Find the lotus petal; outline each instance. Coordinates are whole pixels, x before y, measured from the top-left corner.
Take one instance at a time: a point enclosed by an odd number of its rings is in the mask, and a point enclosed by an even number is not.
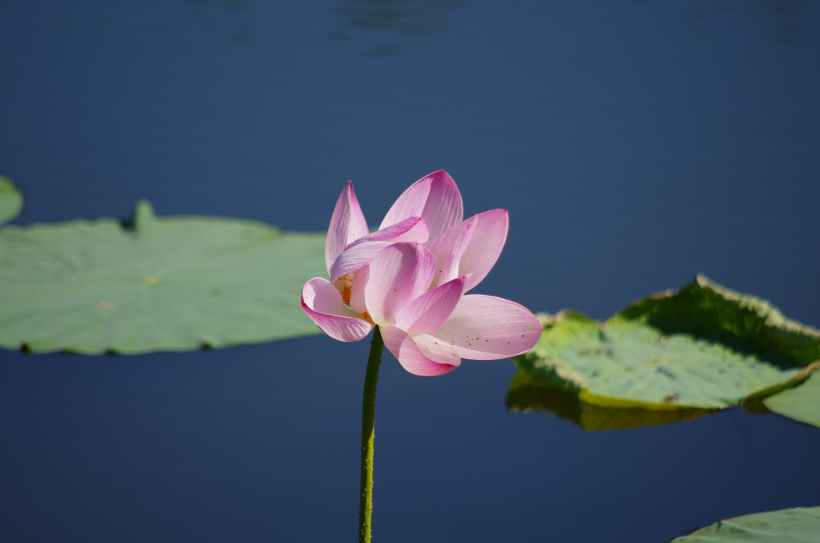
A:
[[[425,293],[404,306],[396,316],[396,326],[411,334],[425,334],[435,332],[446,322],[463,296],[468,276],[462,276]]]
[[[346,342],[362,340],[374,326],[359,315],[345,306],[341,295],[331,283],[322,278],[315,278],[308,281],[302,289],[301,304],[304,311],[323,332],[337,340]]]
[[[438,376],[453,370],[460,364],[460,359],[456,350],[442,343],[440,347],[436,345],[434,339],[432,348],[422,339],[423,348],[419,347],[410,336],[400,329],[392,326],[381,327],[381,332],[385,345],[407,371],[415,375],[424,376]],[[429,355],[435,356],[439,362],[433,360],[424,354],[425,352]]]
[[[330,271],[331,282],[335,282],[340,277],[356,272],[369,265],[371,262],[382,250],[391,245],[391,242],[373,241],[359,244],[341,253],[334,263]]]
[[[432,254],[419,243],[405,242],[391,245],[381,250],[370,264],[369,277],[365,290],[365,300],[369,315],[377,325],[394,325],[395,315],[408,303],[427,291],[434,272],[434,262]]]
[[[426,220],[430,239],[434,239],[448,229],[462,221],[463,215],[463,204],[461,196],[453,179],[441,169],[424,177],[409,187],[396,201],[388,212],[380,226],[380,230],[398,223],[410,217],[420,217]]]
[[[416,242],[424,244],[429,240],[429,234],[427,224],[425,220],[419,217],[411,217],[396,224],[364,236],[351,243],[346,249],[348,249],[364,242],[379,241],[390,241],[391,243],[404,242]]]
[[[344,250],[347,245],[359,238],[368,234],[368,228],[362,211],[354,192],[352,182],[348,181],[338,199],[330,223],[326,239],[325,252],[326,265],[329,273],[336,259]]]
[[[444,233],[430,244],[430,249],[434,256],[439,277],[433,281],[433,285],[441,284],[461,275],[472,274],[466,288],[468,292],[485,278],[498,259],[505,244],[509,226],[508,214],[506,210],[498,209],[475,215]]]
[[[519,304],[505,299],[483,295],[464,295],[445,325],[430,335],[456,348],[462,358],[481,360],[491,360],[511,357],[526,352],[536,344],[542,333],[542,326],[535,316],[528,310]]]

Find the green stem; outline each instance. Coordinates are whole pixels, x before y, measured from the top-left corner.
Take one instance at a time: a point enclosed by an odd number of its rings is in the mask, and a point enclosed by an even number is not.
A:
[[[371,523],[372,501],[374,424],[376,392],[380,363],[384,345],[379,327],[375,326],[366,372],[363,397],[362,422],[361,475],[359,525],[359,543],[369,543],[371,539]]]

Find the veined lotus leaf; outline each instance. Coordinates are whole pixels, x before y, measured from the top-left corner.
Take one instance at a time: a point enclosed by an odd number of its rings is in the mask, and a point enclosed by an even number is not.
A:
[[[273,227],[253,221],[205,217],[155,217],[149,202],[139,202],[130,228],[113,219],[83,220],[0,229],[0,253],[4,262],[0,270],[0,346],[10,349],[25,348],[33,352],[67,351],[87,354],[180,351],[290,338],[320,332],[300,308],[300,291],[305,280],[324,275],[324,233],[284,233]]]
[[[796,508],[746,515],[718,521],[714,524],[696,531],[689,535],[673,539],[670,543],[817,543],[820,532],[820,506],[810,508]]]
[[[17,217],[23,208],[23,197],[21,191],[8,179],[0,175],[0,226],[1,226]]]
[[[804,423],[820,427],[820,373],[815,372],[804,382],[796,387],[782,391],[763,400],[764,405],[771,411]]]
[[[698,275],[693,283],[674,291],[667,291],[635,302],[615,316],[644,323],[667,335],[674,334],[687,334],[702,339],[723,344],[738,352],[751,354],[785,368],[802,368],[814,361],[820,360],[820,331],[787,318],[772,304],[755,296],[738,293],[715,283],[702,275]]]
[[[542,380],[522,370],[518,370],[510,384],[505,401],[508,412],[539,412],[548,413],[579,426],[585,431],[620,430],[662,425],[685,421],[711,414],[713,410],[697,409],[666,409],[662,410],[641,408],[604,407],[582,401],[576,396],[547,384]]]
[[[820,358],[820,332],[787,319],[767,302],[730,291],[699,275],[695,282],[675,292],[666,292],[635,303],[602,324],[576,313],[564,312],[544,320],[544,334],[532,351],[514,359],[517,366],[556,388],[562,389],[587,403],[611,407],[644,407],[650,409],[675,409],[681,407],[710,409],[732,407],[750,395],[771,393],[806,378],[809,363]]]

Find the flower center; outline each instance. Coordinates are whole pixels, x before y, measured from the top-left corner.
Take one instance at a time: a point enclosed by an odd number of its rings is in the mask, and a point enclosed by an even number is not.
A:
[[[350,309],[350,301],[352,284],[355,272],[341,277],[337,279],[333,284],[342,296],[344,304]]]

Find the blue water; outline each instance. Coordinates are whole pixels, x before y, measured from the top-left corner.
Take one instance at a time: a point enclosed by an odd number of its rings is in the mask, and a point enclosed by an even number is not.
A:
[[[500,261],[479,289],[550,313],[569,306],[603,319],[639,296],[684,284],[700,272],[729,287],[768,298],[791,317],[820,328],[820,99],[820,5],[792,0],[517,2],[370,0],[299,3],[249,1],[29,2],[0,3],[0,171],[24,187],[27,205],[17,224],[129,215],[137,198],[150,198],[159,214],[211,214],[259,219],[292,230],[324,230],[343,182],[352,179],[369,222],[375,226],[406,185],[442,167],[460,184],[467,215],[502,206],[511,212],[510,238]],[[0,541],[342,541],[356,537],[361,391],[368,345],[313,337],[209,352],[107,357],[31,355],[0,350]],[[723,517],[786,507],[820,505],[819,430],[773,416],[755,416],[737,410],[665,427],[589,434],[550,415],[506,413],[503,398],[515,369],[509,361],[469,362],[446,376],[426,380],[408,375],[387,353],[382,368],[377,406],[374,535],[376,541],[586,541],[662,542]]]

